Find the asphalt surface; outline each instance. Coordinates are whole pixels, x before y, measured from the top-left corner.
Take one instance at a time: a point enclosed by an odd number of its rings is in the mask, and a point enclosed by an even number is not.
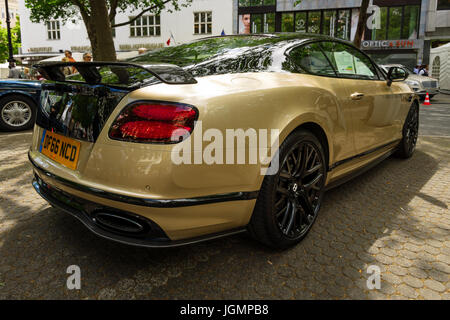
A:
[[[441,94],[434,97],[431,101],[431,106],[421,105],[420,122],[420,134],[428,136],[443,136],[450,137],[450,95]]]
[[[421,135],[415,155],[409,160],[390,158],[361,176],[327,193],[318,219],[307,238],[299,245],[289,250],[280,252],[267,249],[244,234],[200,244],[177,248],[157,250],[130,247],[101,239],[92,234],[76,219],[48,205],[31,187],[32,171],[26,157],[32,133],[0,133],[0,299],[443,299],[450,300],[450,163],[450,136],[448,120],[450,113],[450,96],[436,96],[431,107],[421,106]],[[79,266],[81,271],[81,290],[68,290],[66,283],[69,276],[66,272],[70,265]],[[368,290],[367,283],[369,266],[379,267],[381,272],[381,289]]]

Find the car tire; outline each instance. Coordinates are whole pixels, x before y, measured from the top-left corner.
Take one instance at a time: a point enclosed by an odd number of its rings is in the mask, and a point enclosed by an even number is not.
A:
[[[275,175],[265,175],[248,228],[252,236],[257,240],[270,247],[277,249],[286,249],[298,243],[307,235],[315,221],[322,202],[327,174],[324,149],[317,137],[309,131],[301,129],[295,131],[284,141],[279,149],[279,167]]]
[[[29,129],[33,127],[35,121],[37,108],[35,102],[31,99],[25,96],[19,95],[10,95],[1,99],[0,100],[0,128],[1,128],[7,131],[19,131]]]
[[[406,118],[402,131],[403,138],[399,144],[397,152],[394,154],[398,157],[406,159],[411,157],[415,150],[418,137],[419,127],[419,108],[417,103],[414,103],[411,107]]]

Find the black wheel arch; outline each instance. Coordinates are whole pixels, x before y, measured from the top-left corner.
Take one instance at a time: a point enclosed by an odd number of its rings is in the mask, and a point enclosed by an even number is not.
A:
[[[28,99],[32,101],[37,108],[38,103],[33,95],[30,94],[26,92],[20,91],[16,91],[14,92],[8,92],[0,95],[0,100],[13,96],[20,96]]]

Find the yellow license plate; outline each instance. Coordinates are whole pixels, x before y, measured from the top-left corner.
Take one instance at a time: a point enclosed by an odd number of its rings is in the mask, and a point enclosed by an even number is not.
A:
[[[51,132],[44,130],[41,141],[40,152],[51,159],[73,170],[76,170],[81,147],[81,143],[73,139]]]

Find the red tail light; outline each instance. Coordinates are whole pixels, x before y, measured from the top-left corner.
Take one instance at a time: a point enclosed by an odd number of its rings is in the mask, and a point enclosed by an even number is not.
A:
[[[194,128],[195,122],[198,118],[198,112],[195,107],[188,105],[175,103],[155,102],[138,102],[127,106],[119,115],[114,122],[109,132],[109,138],[117,140],[134,142],[161,143],[177,143],[187,138],[192,132]]]

